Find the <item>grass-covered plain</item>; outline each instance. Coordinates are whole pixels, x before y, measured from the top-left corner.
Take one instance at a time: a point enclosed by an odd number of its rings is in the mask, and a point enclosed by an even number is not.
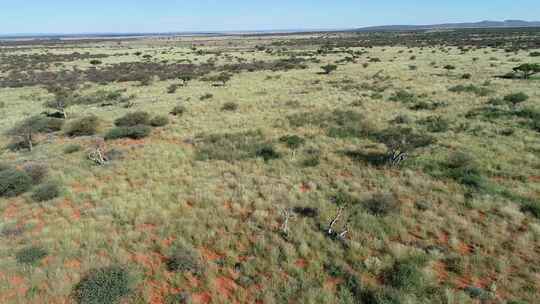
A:
[[[534,49],[448,46],[420,46],[330,47],[309,35],[293,36],[155,39],[24,46],[3,45],[0,54],[0,303],[469,303],[536,303],[540,290],[540,81],[536,78],[502,77],[521,64],[538,62]]]

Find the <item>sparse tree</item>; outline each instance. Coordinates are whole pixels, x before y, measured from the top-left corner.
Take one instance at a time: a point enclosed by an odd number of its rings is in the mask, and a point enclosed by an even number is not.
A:
[[[328,65],[322,66],[321,69],[322,69],[324,74],[328,75],[335,71],[338,68],[337,65],[329,64]]]
[[[523,79],[528,79],[532,76],[536,74],[540,73],[540,64],[534,64],[526,63],[528,64],[523,64],[518,66],[513,69],[515,73],[521,73]]]

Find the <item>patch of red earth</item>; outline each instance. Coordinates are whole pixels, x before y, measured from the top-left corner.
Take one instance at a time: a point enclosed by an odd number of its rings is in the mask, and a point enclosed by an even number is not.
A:
[[[79,182],[73,182],[70,186],[71,189],[76,193],[84,193],[90,191],[90,187],[87,186],[82,184]]]
[[[473,251],[473,247],[469,245],[464,242],[460,242],[456,248],[459,253],[463,256],[465,256],[470,255]]]
[[[213,251],[208,248],[204,247],[203,247],[199,249],[199,251],[204,259],[208,261],[215,261],[223,258],[224,256],[217,253],[218,252]]]
[[[438,261],[433,264],[433,269],[435,272],[439,283],[442,283],[447,281],[449,276],[447,269],[447,267],[445,263],[441,261]]]
[[[138,253],[132,254],[131,259],[135,262],[142,265],[147,271],[147,275],[152,275],[156,273],[160,268],[166,258],[162,255],[156,252],[150,252],[152,253],[146,254]]]
[[[307,267],[308,266],[308,262],[304,259],[300,259],[296,260],[294,264],[299,268],[302,268],[303,269]]]
[[[191,296],[191,302],[194,304],[207,304],[211,302],[212,300],[212,298],[209,292],[204,292],[200,293],[194,294]]]
[[[342,171],[339,174],[340,177],[347,178],[352,178],[353,176],[353,175],[350,171],[346,170]]]
[[[146,141],[143,139],[122,139],[114,141],[116,142],[114,143],[121,146],[129,146],[140,145],[144,145]]]
[[[66,268],[73,269],[77,270],[81,268],[81,263],[80,261],[76,259],[71,259],[73,260],[68,260],[64,262],[64,265]]]
[[[343,282],[343,279],[334,277],[331,277],[326,280],[323,285],[324,289],[331,291],[335,291],[337,288],[337,286]]]
[[[2,216],[3,216],[4,219],[11,219],[16,217],[19,211],[19,209],[17,205],[15,204],[10,204],[4,211]]]
[[[160,240],[161,244],[165,247],[169,247],[173,244],[176,239],[174,236],[170,236],[170,237]]]
[[[28,290],[29,289],[24,278],[20,276],[14,276],[10,278],[9,279],[9,284],[11,287],[10,291],[8,293],[4,295],[0,295],[0,299],[4,298],[9,299],[10,299],[17,296],[24,296]]]
[[[449,234],[447,232],[443,231],[438,237],[438,238],[437,242],[442,245],[448,245],[449,241]]]
[[[179,292],[179,289],[171,287],[171,285],[166,281],[147,280],[142,284],[149,289],[150,294],[149,297],[149,304],[160,304],[165,303],[166,296],[171,294],[175,294]]]
[[[301,193],[305,193],[311,191],[312,189],[310,185],[306,183],[303,183],[301,184],[299,189]]]
[[[234,292],[239,288],[237,284],[230,278],[223,276],[215,279],[214,283],[216,288],[216,291],[226,299],[231,300],[233,297]]]
[[[529,181],[536,182],[540,182],[540,176],[529,176],[528,179]]]
[[[185,276],[186,279],[188,283],[189,287],[194,288],[195,288],[199,287],[201,283],[199,279],[190,273],[187,273]]]

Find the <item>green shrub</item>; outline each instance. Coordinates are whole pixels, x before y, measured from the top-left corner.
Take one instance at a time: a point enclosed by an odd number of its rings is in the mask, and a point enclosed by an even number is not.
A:
[[[60,196],[60,188],[58,184],[53,182],[49,182],[44,184],[37,187],[32,195],[32,199],[37,202],[49,201],[59,196]]]
[[[272,145],[268,144],[265,144],[257,149],[256,153],[255,153],[257,157],[263,158],[266,162],[267,161],[275,159],[279,159],[281,156],[275,149]]]
[[[20,250],[16,253],[16,259],[19,264],[35,265],[45,257],[49,254],[48,253],[44,248],[36,246],[29,246],[31,247],[27,247]]]
[[[169,120],[167,116],[161,115],[160,115],[153,117],[150,121],[150,125],[154,127],[162,127],[168,124],[169,122]]]
[[[233,102],[228,102],[224,104],[223,105],[221,109],[223,111],[236,111],[238,109],[239,105]]]
[[[10,168],[0,171],[0,197],[14,197],[19,195],[27,191],[31,188],[32,184],[32,178],[26,173],[22,171],[13,168]]]
[[[66,146],[63,151],[66,154],[70,154],[78,152],[82,150],[82,149],[81,145],[75,144],[70,144]]]
[[[115,125],[119,127],[131,127],[139,125],[149,125],[150,121],[150,115],[146,112],[142,111],[139,111],[135,112],[129,113],[122,117],[115,120]]]
[[[338,67],[336,65],[328,64],[329,65],[321,66],[321,68],[323,71],[323,73],[327,75],[331,73],[336,70],[337,70]]]
[[[448,168],[447,175],[449,177],[461,184],[467,186],[474,188],[482,188],[485,182],[475,161],[471,156],[465,153],[461,152],[455,152],[449,156],[448,160],[446,164]]]
[[[96,134],[99,122],[98,118],[93,115],[85,117],[76,120],[70,123],[65,133],[69,136],[88,136]]]
[[[199,98],[201,101],[207,100],[213,98],[213,94],[209,93],[207,93],[203,95]]]
[[[47,176],[48,174],[48,167],[45,165],[41,163],[28,163],[30,164],[25,164],[23,167],[23,171],[31,178],[33,185],[41,183]]]
[[[462,75],[461,78],[464,79],[470,79],[472,78],[472,74],[468,73],[466,73]]]
[[[478,96],[485,96],[489,95],[492,91],[486,88],[480,87],[478,87],[472,84],[469,85],[457,85],[449,88],[450,93],[451,92],[458,93],[472,93],[477,95]]]
[[[397,289],[410,292],[419,290],[423,288],[424,284],[424,277],[422,271],[416,263],[412,261],[401,261],[395,263],[393,267],[386,272],[385,277],[385,282],[391,286]]]
[[[115,266],[109,266],[111,267],[100,268],[92,270],[82,278],[80,282],[75,285],[73,292],[73,296],[79,304],[110,304],[119,303],[120,300],[131,292],[130,286],[130,277],[128,272],[123,267]]]
[[[187,110],[185,106],[181,105],[177,105],[171,110],[170,114],[174,115],[175,116],[180,116],[184,114]]]
[[[147,137],[151,132],[151,128],[145,125],[134,125],[136,126],[122,127],[117,127],[112,129],[106,134],[105,139],[107,140],[111,140],[123,138],[139,139]]]
[[[363,204],[370,213],[377,216],[385,216],[394,213],[400,213],[400,204],[398,200],[396,195],[392,193],[376,193],[368,200]]]
[[[269,144],[265,139],[262,133],[258,131],[247,131],[249,132],[217,134],[214,134],[203,137],[201,142],[197,146],[197,159],[202,160],[221,160],[230,162],[266,156],[272,158],[273,153],[269,149]]]
[[[189,272],[195,275],[201,276],[205,273],[205,268],[202,259],[199,254],[196,250],[186,245],[182,244],[176,244],[171,253],[167,258],[166,262],[167,270],[175,272]]]
[[[457,69],[456,68],[456,67],[452,65],[445,65],[443,68],[450,71],[451,70]]]
[[[419,121],[419,124],[423,125],[426,127],[429,132],[436,133],[447,132],[450,126],[449,122],[440,116],[431,116],[426,118]]]
[[[295,135],[287,135],[280,138],[280,140],[281,142],[286,144],[290,149],[296,149],[303,145],[305,143],[305,139],[299,136]]]
[[[535,217],[539,219],[540,219],[540,202],[526,202],[521,208],[522,212],[526,212],[531,214]]]
[[[529,55],[529,56],[534,57],[540,57],[540,52],[534,51],[536,52],[531,52]]]
[[[524,102],[529,99],[529,96],[526,94],[522,92],[517,93],[509,94],[504,97],[504,101],[508,102],[509,103],[513,105],[511,106],[515,106],[520,103]]]
[[[416,101],[416,97],[415,94],[409,92],[404,90],[400,90],[396,92],[388,99],[391,101],[405,103],[411,103]]]

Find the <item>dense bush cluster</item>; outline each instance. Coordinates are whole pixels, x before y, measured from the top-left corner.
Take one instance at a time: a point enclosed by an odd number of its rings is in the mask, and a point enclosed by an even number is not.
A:
[[[130,283],[130,276],[128,272],[125,268],[118,266],[111,266],[107,267],[94,269],[85,275],[78,284],[74,287],[73,294],[74,299],[80,304],[112,304],[117,303],[122,298],[126,296],[131,292]]]

